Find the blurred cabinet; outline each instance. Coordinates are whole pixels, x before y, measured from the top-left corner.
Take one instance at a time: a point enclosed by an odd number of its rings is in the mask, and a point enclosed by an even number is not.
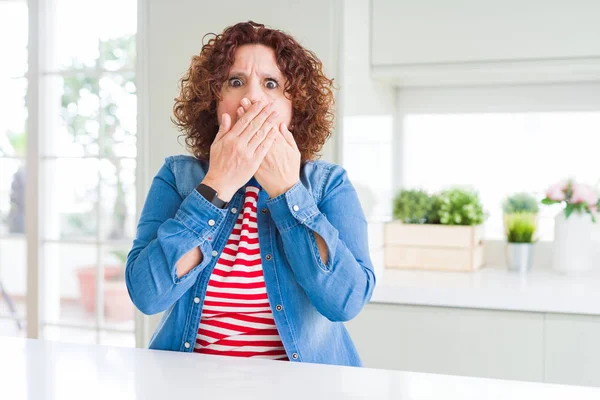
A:
[[[591,316],[437,307],[384,304],[371,303],[353,320],[346,324],[362,359],[365,367],[433,373],[578,385],[600,386],[600,316]]]
[[[546,382],[564,384],[600,386],[600,316],[571,315],[563,314],[547,314],[545,322],[545,370]]]

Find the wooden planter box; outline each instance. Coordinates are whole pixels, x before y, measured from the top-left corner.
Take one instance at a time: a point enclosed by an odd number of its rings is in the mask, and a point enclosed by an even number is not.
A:
[[[455,226],[424,224],[406,224],[396,221],[386,223],[384,238],[385,264],[387,268],[416,269],[454,271],[473,271],[478,269],[484,264],[483,243],[483,225],[471,226]]]

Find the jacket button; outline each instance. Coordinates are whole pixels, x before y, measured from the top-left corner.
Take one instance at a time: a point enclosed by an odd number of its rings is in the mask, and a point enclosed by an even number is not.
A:
[[[190,344],[189,342],[185,342],[184,345],[185,348],[188,349],[192,346]]]
[[[292,356],[293,359],[298,359],[298,357],[299,357],[297,353],[293,353]]]
[[[237,212],[237,208],[233,207],[235,208],[231,208],[231,210],[230,210],[232,214],[238,213]]]
[[[278,311],[282,311],[283,308],[282,305],[278,304],[277,306],[276,304],[276,310]]]
[[[267,261],[271,260],[272,256],[269,254],[267,254],[265,258],[266,258]]]
[[[215,225],[215,221],[212,219],[211,218],[208,222],[209,227],[210,226],[214,226]]]
[[[218,254],[219,253],[215,250],[213,250],[211,254],[212,254],[213,257],[216,257]]]
[[[200,303],[200,299],[199,297],[195,297],[194,299],[194,303],[198,304]]]
[[[293,208],[294,211],[298,211],[299,210],[299,206],[298,205],[294,205]]]
[[[261,211],[262,214],[267,214],[267,209],[265,208],[264,207]]]

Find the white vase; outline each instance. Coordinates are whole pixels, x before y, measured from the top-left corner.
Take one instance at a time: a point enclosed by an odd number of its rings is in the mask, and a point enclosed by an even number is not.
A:
[[[594,250],[593,231],[594,225],[590,214],[575,211],[566,219],[563,210],[555,216],[555,226],[554,231],[555,235],[553,249],[553,268],[558,271],[564,273],[573,273],[589,271],[594,268]]]

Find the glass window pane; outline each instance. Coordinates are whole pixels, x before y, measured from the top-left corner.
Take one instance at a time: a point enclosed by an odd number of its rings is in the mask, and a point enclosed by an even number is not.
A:
[[[503,239],[501,203],[504,197],[511,193],[522,191],[530,192],[541,200],[548,186],[563,178],[573,177],[581,182],[600,186],[600,112],[556,112],[549,113],[410,115],[404,120],[405,144],[402,156],[404,161],[404,181],[407,187],[421,187],[431,191],[437,191],[452,185],[468,185],[478,190],[485,208],[491,214],[486,223],[486,238],[491,239]],[[540,206],[540,240],[553,240],[553,218],[558,211],[556,207]]]
[[[96,302],[96,283],[97,247],[93,245],[87,245],[52,243],[46,243],[44,247],[44,262],[43,269],[45,278],[44,287],[43,316],[45,322],[57,323],[61,322],[75,325],[92,327],[96,326],[95,308]]]
[[[104,267],[105,269],[104,294],[104,326],[127,333],[130,332],[133,336],[134,328],[134,314],[135,308],[129,296],[125,281],[125,266],[127,255],[131,246],[125,247],[107,247],[102,249]]]
[[[2,58],[0,65],[0,77],[4,78],[13,77],[20,77],[25,75],[27,70],[27,54],[28,32],[28,10],[26,1],[0,1],[0,54],[10,56]],[[3,108],[4,112],[7,109]]]
[[[25,222],[26,170],[24,161],[17,159],[4,159],[0,158],[0,237],[8,235],[21,235],[25,233]]]
[[[137,5],[135,1],[128,1],[124,2],[115,0],[99,1],[55,0],[55,13],[52,26],[55,28],[50,32],[55,49],[52,61],[48,67],[50,71],[78,68],[92,68],[103,63],[103,58],[107,60],[106,66],[112,70],[126,65],[133,66],[135,52],[131,43],[125,43],[135,34],[137,25]],[[112,52],[115,48],[120,50]]]
[[[344,166],[358,194],[365,215],[372,220],[381,220],[391,217],[392,175],[392,118],[388,116],[354,116],[344,118],[343,154]]]
[[[135,68],[136,54],[136,36],[132,34],[124,34],[121,36],[115,36],[111,38],[101,39],[100,43],[102,56],[103,68],[110,71],[115,71],[123,69],[133,70]]]
[[[100,88],[100,99],[102,110],[102,119],[101,123],[102,131],[102,148],[100,151],[101,156],[106,157],[136,157],[136,135],[137,113],[137,100],[134,73],[130,73],[103,75],[99,82]]]
[[[26,254],[26,241],[23,235],[8,237],[0,237],[0,336],[26,336],[26,325],[25,321],[26,311],[26,298],[27,288],[26,279],[27,275]]]
[[[95,159],[51,159],[42,161],[41,193],[42,197],[41,205],[43,208],[42,215],[44,219],[42,226],[42,235],[43,239],[57,240],[61,239],[76,240],[91,240],[97,238],[97,208],[99,177],[98,173],[99,167],[99,161]]]
[[[27,110],[25,101],[26,97],[27,83],[27,79],[3,79],[0,75],[0,108],[2,112],[0,119],[0,156],[21,157],[25,157],[26,153],[26,133]]]
[[[98,335],[94,329],[81,329],[68,327],[54,326],[44,326],[42,336],[44,340],[48,340],[72,343],[96,344]],[[72,370],[75,371],[80,370],[74,366]],[[70,378],[72,385],[72,375]]]
[[[43,132],[41,150],[44,156],[80,157],[98,155],[99,115],[100,108],[99,87],[98,79],[88,76],[82,72],[61,76],[47,76],[42,79],[48,97],[44,104],[44,124],[45,132]]]
[[[104,159],[100,162],[102,185],[102,198],[100,204],[102,216],[101,221],[101,237],[105,239],[114,240],[130,239],[134,237],[136,224],[136,200],[135,185],[136,161],[132,159],[123,159],[119,160],[111,159]]]

